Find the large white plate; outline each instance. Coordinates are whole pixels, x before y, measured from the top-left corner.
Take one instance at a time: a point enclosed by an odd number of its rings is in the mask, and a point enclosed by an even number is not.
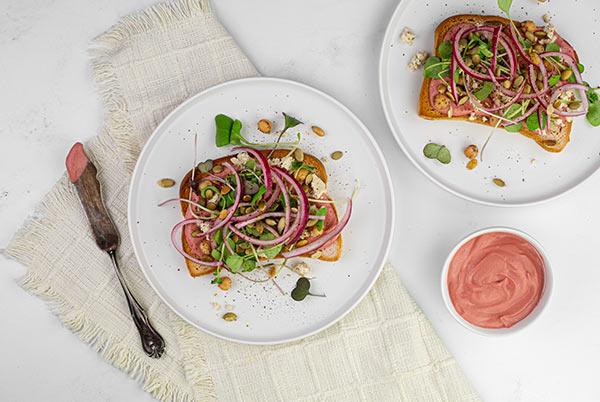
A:
[[[412,73],[406,66],[418,50],[432,52],[434,30],[441,21],[450,16],[462,13],[501,15],[494,0],[473,0],[468,2],[456,0],[404,0],[399,4],[390,21],[383,42],[380,61],[380,91],[385,114],[396,139],[408,157],[424,174],[446,190],[469,200],[491,205],[512,206],[538,203],[558,196],[572,189],[593,174],[600,166],[600,129],[591,127],[584,119],[577,119],[574,124],[570,143],[560,154],[547,153],[533,141],[519,134],[511,134],[503,130],[497,130],[484,152],[484,162],[471,172],[465,168],[467,161],[461,151],[471,143],[482,146],[492,128],[466,122],[446,121],[428,121],[417,116],[418,98],[422,80],[422,69]],[[549,2],[545,5],[539,5],[534,1],[514,0],[511,14],[516,20],[531,19],[543,25],[541,17],[546,11],[553,15],[552,22],[560,33],[575,47],[586,70],[582,77],[594,85],[600,82],[600,67],[595,43],[599,40],[598,24],[600,9],[592,0],[576,2]],[[449,166],[423,157],[422,148],[431,141],[446,145],[452,152],[453,161]],[[417,38],[413,47],[400,43],[399,36],[405,26],[415,30]],[[494,176],[506,181],[506,187],[500,188],[491,183]]]
[[[394,219],[394,202],[388,169],[380,151],[366,127],[344,106],[328,95],[302,84],[274,78],[252,78],[228,82],[209,89],[191,98],[176,109],[158,126],[141,153],[133,175],[129,197],[129,226],[135,253],[147,279],[167,305],[191,324],[215,336],[242,343],[271,344],[294,340],[316,333],[337,321],[352,309],[368,291],[378,276],[386,259],[390,244]],[[226,155],[230,150],[226,148],[217,149],[214,144],[214,115],[224,113],[238,118],[245,124],[244,135],[264,142],[272,138],[255,130],[258,119],[269,118],[280,128],[282,123],[281,112],[285,112],[308,123],[298,129],[303,135],[302,143],[305,150],[319,157],[327,156],[335,150],[345,151],[344,157],[336,162],[329,159],[326,165],[330,178],[329,193],[338,201],[350,196],[358,179],[360,190],[354,202],[353,215],[343,235],[343,255],[340,261],[332,263],[309,260],[315,278],[312,282],[315,293],[326,293],[326,298],[308,297],[302,302],[293,301],[289,295],[298,277],[289,271],[279,276],[278,283],[288,294],[283,295],[271,284],[254,284],[237,277],[231,290],[225,293],[210,283],[211,275],[192,279],[185,268],[183,259],[170,244],[170,228],[182,218],[178,205],[160,208],[156,205],[162,200],[177,196],[178,186],[168,189],[161,188],[155,183],[162,177],[181,179],[193,164],[193,134],[198,133],[199,161]],[[226,322],[221,317],[229,304],[238,316],[237,322]],[[320,125],[328,133],[322,138],[310,133],[310,124]],[[346,206],[341,201],[337,212],[342,214]],[[216,303],[222,307],[217,311],[212,303]]]

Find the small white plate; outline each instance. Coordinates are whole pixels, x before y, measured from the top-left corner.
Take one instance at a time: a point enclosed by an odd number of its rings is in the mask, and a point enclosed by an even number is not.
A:
[[[424,71],[411,72],[406,66],[416,52],[422,50],[432,53],[434,31],[438,24],[449,16],[466,13],[492,15],[501,15],[496,1],[484,0],[461,1],[439,0],[402,0],[390,20],[383,42],[380,61],[380,93],[386,117],[394,135],[408,157],[426,176],[445,189],[463,198],[488,205],[513,206],[539,203],[556,197],[572,189],[589,177],[600,167],[600,128],[594,128],[583,118],[576,118],[571,135],[571,141],[563,151],[557,154],[546,152],[533,141],[519,134],[512,134],[501,129],[496,131],[484,152],[484,162],[471,172],[465,168],[467,161],[462,150],[470,144],[477,144],[480,149],[492,128],[467,122],[447,121],[428,121],[417,116],[418,99]],[[594,85],[600,84],[600,64],[594,43],[599,39],[598,21],[600,17],[600,8],[593,0],[581,1],[575,6],[570,2],[549,2],[542,6],[533,1],[514,1],[510,14],[517,20],[533,19],[537,24],[543,24],[541,16],[548,11],[553,16],[552,22],[562,36],[574,46],[586,69],[582,77]],[[444,144],[451,150],[453,160],[450,165],[443,165],[437,161],[426,159],[421,150],[429,142]],[[405,27],[412,28],[417,36],[413,46],[400,43],[399,37]],[[506,181],[506,187],[500,188],[491,183],[494,176]]]
[[[242,343],[271,344],[286,342],[311,335],[333,324],[351,310],[367,293],[378,276],[386,259],[391,241],[394,218],[394,202],[389,172],[382,155],[368,130],[348,109],[331,97],[305,85],[285,80],[269,78],[250,78],[221,84],[196,95],[175,109],[157,128],[142,151],[134,172],[130,189],[128,215],[131,238],[137,258],[147,279],[167,305],[191,324],[215,336]],[[287,294],[283,296],[271,283],[257,284],[235,277],[232,289],[225,293],[209,283],[213,275],[191,278],[183,259],[170,244],[170,229],[182,219],[179,205],[158,208],[159,201],[178,196],[179,183],[171,189],[160,188],[156,181],[164,177],[179,180],[192,168],[194,134],[198,134],[199,161],[230,154],[230,147],[216,149],[214,142],[214,115],[223,113],[239,119],[244,123],[243,134],[252,140],[266,142],[275,138],[258,132],[255,125],[262,117],[272,120],[278,130],[282,126],[282,111],[307,123],[294,129],[292,137],[299,131],[303,134],[302,145],[304,150],[324,159],[330,177],[329,192],[334,199],[339,200],[338,213],[343,214],[346,206],[343,200],[351,195],[357,180],[360,184],[360,190],[354,201],[352,217],[343,234],[343,253],[340,261],[333,263],[308,260],[315,278],[312,283],[313,292],[327,294],[326,298],[308,297],[302,302],[293,301],[289,294],[298,277],[289,271],[282,271],[277,282]],[[238,315],[238,321],[228,323],[221,318],[229,306]],[[314,123],[326,131],[324,138],[312,134],[310,128]],[[344,152],[343,158],[334,162],[328,155],[339,150]]]

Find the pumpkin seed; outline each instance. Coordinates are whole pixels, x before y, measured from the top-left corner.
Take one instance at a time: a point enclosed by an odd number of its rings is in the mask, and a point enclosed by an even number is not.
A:
[[[266,202],[263,200],[261,200],[258,204],[258,208],[260,211],[264,211],[266,208]]]
[[[300,162],[303,162],[304,160],[304,153],[302,149],[300,148],[296,148],[293,155],[296,160]]]
[[[165,178],[161,179],[157,182],[160,187],[164,188],[168,188],[172,187],[176,184],[175,180],[168,178]]]
[[[472,159],[467,163],[466,167],[468,170],[472,170],[476,167],[478,163],[477,159]]]
[[[313,132],[317,135],[321,137],[323,137],[325,134],[324,130],[317,126],[312,126],[311,128]]]
[[[204,198],[208,199],[212,198],[214,194],[213,190],[209,189],[205,191],[205,196]]]
[[[529,31],[525,33],[526,38],[530,41],[530,42],[535,43],[537,40],[536,36],[531,32],[530,33]]]
[[[191,232],[191,236],[195,238],[202,236],[202,232],[198,230],[195,230]]]
[[[539,31],[535,31],[534,34],[535,36],[540,38],[544,38],[548,35],[547,34],[544,30],[537,30]]]
[[[572,76],[573,72],[571,69],[565,69],[561,74],[561,80],[565,81],[569,79]]]
[[[217,206],[216,205],[215,203],[211,202],[210,201],[207,205],[207,208],[211,210],[215,210]]]
[[[219,219],[224,220],[227,216],[229,212],[228,210],[224,209],[219,213]]]
[[[498,178],[494,178],[493,181],[493,183],[499,187],[504,187],[506,186],[505,182],[502,179]]]
[[[206,180],[205,180],[199,183],[201,184],[199,185],[200,189],[202,189],[213,184],[210,181]]]
[[[265,221],[266,224],[270,226],[275,226],[277,223],[277,221],[271,218],[267,218]]]
[[[575,110],[579,109],[581,105],[581,101],[573,101],[568,104],[570,105],[568,105],[571,110]]]
[[[520,88],[524,81],[524,76],[520,75],[519,76],[518,75],[513,83],[513,88]]]
[[[252,199],[253,198],[249,195],[244,195],[242,199],[245,202],[250,202]]]
[[[235,321],[237,320],[237,316],[236,314],[232,312],[227,312],[229,313],[226,313],[222,316],[223,320],[228,321]]]
[[[296,243],[297,248],[298,247],[302,247],[308,244],[308,240],[304,239],[305,240],[301,240]]]
[[[259,233],[261,235],[263,234],[265,229],[264,228],[264,224],[260,221],[255,224],[255,228],[258,234]]]
[[[212,169],[213,173],[217,174],[222,172],[223,170],[223,166],[221,165],[214,165]]]
[[[533,51],[530,55],[531,60],[533,64],[538,65],[540,64],[541,60],[538,54],[534,52]]]
[[[224,195],[228,194],[231,190],[231,188],[225,185],[226,186],[221,187],[220,192],[223,196]]]
[[[510,89],[512,85],[512,82],[509,80],[505,80],[502,85],[506,89]]]
[[[308,220],[306,226],[308,227],[312,227],[312,226],[316,225],[317,221],[318,220]]]
[[[539,44],[537,44],[534,46],[534,50],[538,53],[544,53],[545,49],[543,45]]]
[[[263,132],[264,133],[270,133],[272,129],[272,122],[269,120],[265,119],[261,119],[260,121],[259,119],[257,126],[259,131]]]
[[[342,158],[343,154],[343,152],[341,151],[336,151],[331,154],[331,158],[334,160],[338,160]]]
[[[283,216],[279,221],[277,225],[277,229],[279,233],[282,233],[285,228],[285,219]]]
[[[470,97],[466,96],[460,99],[458,104],[460,105],[464,105],[469,99],[469,98]]]
[[[312,182],[314,175],[315,174],[309,174],[305,179],[305,183],[306,185],[310,185],[311,181]]]
[[[440,93],[442,93],[446,92],[447,88],[446,85],[443,84],[439,84],[437,87],[437,91]]]

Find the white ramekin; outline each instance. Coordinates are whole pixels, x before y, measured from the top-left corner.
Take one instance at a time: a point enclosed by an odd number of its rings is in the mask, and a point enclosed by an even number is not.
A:
[[[447,308],[451,314],[460,324],[474,332],[483,335],[504,335],[516,332],[527,326],[539,316],[548,303],[553,285],[552,271],[549,259],[543,247],[531,236],[517,229],[506,227],[489,227],[473,232],[460,241],[452,250],[449,254],[444,264],[441,276],[441,288],[442,296]],[[509,328],[501,328],[495,329],[478,327],[470,323],[460,316],[456,310],[450,298],[448,287],[447,279],[449,267],[453,257],[460,247],[470,240],[483,234],[493,232],[497,232],[510,233],[522,237],[534,246],[542,257],[544,264],[544,286],[541,297],[539,302],[532,312],[525,318]]]

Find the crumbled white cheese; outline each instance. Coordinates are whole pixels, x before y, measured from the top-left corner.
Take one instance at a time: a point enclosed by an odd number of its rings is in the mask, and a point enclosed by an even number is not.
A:
[[[311,274],[311,270],[309,266],[306,262],[300,262],[295,265],[291,268],[293,272],[294,272],[303,277],[307,277],[306,276]]]
[[[313,178],[310,184],[312,192],[312,195],[317,199],[319,198],[326,192],[327,188],[326,184],[316,175],[313,175]]]
[[[269,164],[272,166],[276,166],[286,170],[290,170],[295,159],[291,156],[289,155],[282,158],[273,158],[269,160]]]
[[[240,168],[244,167],[246,163],[250,160],[250,155],[246,152],[241,152],[236,155],[236,157],[231,158],[231,162],[237,167]]]
[[[484,116],[482,116],[481,119],[483,122],[487,122],[488,120],[488,118]]]
[[[219,201],[220,195],[219,193],[215,193],[208,201],[207,203],[211,203],[215,204]]]
[[[412,45],[413,44],[416,37],[414,33],[410,28],[406,27],[405,27],[402,32],[400,36],[400,41],[408,45]]]
[[[531,166],[535,166],[537,164],[537,160],[534,158],[530,160],[530,162]]]
[[[551,41],[555,40],[556,37],[555,34],[556,27],[552,24],[549,23],[544,26],[544,30],[546,33],[548,37]]]
[[[201,222],[197,224],[197,225],[201,232],[204,233],[208,232],[210,229],[210,224],[209,224],[206,222]]]
[[[551,13],[545,13],[542,17],[542,18],[545,23],[549,23],[551,21],[552,17],[550,14]]]
[[[408,68],[412,71],[416,71],[423,63],[428,57],[429,55],[428,53],[423,51],[418,51],[412,58],[409,64],[408,63]]]
[[[468,118],[469,121],[475,121],[477,118],[475,113],[473,112],[471,113],[470,114]]]
[[[448,118],[452,118],[453,116],[453,107],[449,107],[447,114]]]

